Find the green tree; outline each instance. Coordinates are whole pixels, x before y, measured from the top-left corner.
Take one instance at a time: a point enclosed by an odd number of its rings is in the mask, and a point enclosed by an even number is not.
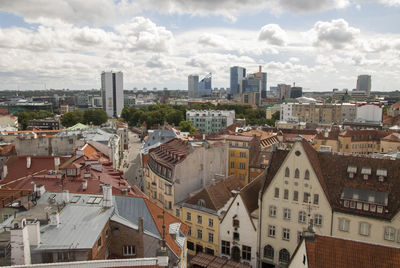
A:
[[[194,124],[190,121],[181,121],[179,125],[179,127],[180,131],[185,132],[189,132],[191,134],[195,134],[197,130],[193,125]]]
[[[89,109],[91,110],[86,110],[83,115],[83,123],[86,124],[92,124],[98,126],[106,122],[107,122],[108,118],[107,114],[104,110],[100,109]]]
[[[83,121],[83,115],[84,115],[83,111],[78,109],[64,114],[61,119],[61,124],[65,127],[70,127],[78,123],[82,123]]]
[[[42,119],[55,116],[54,115],[54,114],[50,112],[42,110],[35,112],[27,110],[23,110],[25,111],[18,112],[16,115],[18,118],[18,122],[21,126],[24,131],[27,127],[28,123],[28,121],[36,119]]]
[[[182,112],[180,110],[176,110],[172,109],[171,110],[170,109],[166,115],[166,121],[170,124],[175,124],[173,125],[177,126],[181,123],[180,122],[184,120],[184,116]]]

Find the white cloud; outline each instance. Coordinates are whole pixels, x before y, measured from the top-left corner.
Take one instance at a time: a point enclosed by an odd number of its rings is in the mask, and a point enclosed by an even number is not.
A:
[[[314,26],[311,31],[314,36],[316,45],[327,45],[333,47],[331,48],[339,49],[343,48],[347,45],[353,43],[360,31],[360,30],[349,26],[349,24],[343,19],[336,19],[338,20],[333,20],[329,22],[318,21]]]
[[[280,46],[285,46],[286,44],[287,39],[287,35],[285,31],[281,29],[279,25],[275,24],[269,24],[262,27],[259,33],[259,35],[258,39],[261,41],[266,41],[270,44]]]

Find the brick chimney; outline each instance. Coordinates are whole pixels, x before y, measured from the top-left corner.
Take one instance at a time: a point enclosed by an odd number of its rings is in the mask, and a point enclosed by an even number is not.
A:
[[[138,220],[138,231],[141,235],[144,231],[144,219],[143,217],[139,217]]]
[[[10,238],[11,252],[11,265],[22,265],[31,264],[31,258],[29,240],[29,235],[27,226],[25,218],[20,217],[18,218],[14,218],[11,224],[11,228],[10,232],[11,234]]]
[[[102,186],[103,190],[103,206],[104,208],[108,208],[112,207],[113,203],[112,196],[112,188],[110,184],[105,184]]]
[[[31,158],[32,157],[28,156],[26,158],[26,164],[28,170],[31,166]]]

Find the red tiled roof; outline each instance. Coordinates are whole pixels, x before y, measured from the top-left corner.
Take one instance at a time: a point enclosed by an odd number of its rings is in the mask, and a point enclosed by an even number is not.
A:
[[[175,253],[178,258],[181,256],[182,250],[169,233],[169,225],[173,223],[181,223],[180,229],[185,236],[187,235],[189,228],[186,224],[182,222],[177,218],[166,211],[163,215],[163,210],[151,201],[147,199],[144,200],[149,211],[152,216],[153,220],[156,225],[159,232],[162,237],[163,231],[162,227],[163,225],[163,220],[165,224],[165,241],[169,248]]]
[[[191,259],[190,264],[191,267],[215,268],[250,268],[251,266],[250,264],[235,262],[226,258],[211,255],[201,252],[199,252]]]
[[[151,158],[158,163],[172,168],[176,165],[184,160],[189,153],[189,149],[191,146],[189,142],[181,140],[175,138],[155,148],[149,150],[149,154],[150,158]]]
[[[385,138],[380,139],[384,141],[395,142],[400,142],[400,137],[398,133],[393,133],[389,135],[384,137]]]
[[[396,103],[392,105],[392,109],[399,109],[400,107],[400,101],[396,102]]]
[[[0,208],[2,208],[10,204],[17,199],[23,196],[25,196],[30,194],[33,192],[30,190],[22,190],[18,189],[18,190],[9,189],[5,189],[1,188],[0,191]]]
[[[315,241],[305,241],[308,263],[308,268],[328,268],[341,267],[364,268],[371,268],[380,267],[385,268],[400,267],[400,249],[396,248],[354,241],[331,237],[315,235]]]
[[[199,200],[201,199],[205,201],[205,207],[212,210],[217,211],[221,208],[227,203],[230,198],[234,196],[231,190],[240,190],[241,185],[238,179],[233,176],[231,176],[226,179],[215,184],[207,187],[202,190],[198,193],[186,200],[185,203],[193,205],[197,205]]]

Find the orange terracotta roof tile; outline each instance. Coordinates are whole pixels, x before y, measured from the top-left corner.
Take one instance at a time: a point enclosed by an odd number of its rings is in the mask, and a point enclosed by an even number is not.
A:
[[[308,260],[308,268],[332,268],[341,267],[364,268],[371,268],[380,267],[385,268],[400,267],[400,249],[378,245],[325,236],[316,235],[314,241],[305,241]]]

